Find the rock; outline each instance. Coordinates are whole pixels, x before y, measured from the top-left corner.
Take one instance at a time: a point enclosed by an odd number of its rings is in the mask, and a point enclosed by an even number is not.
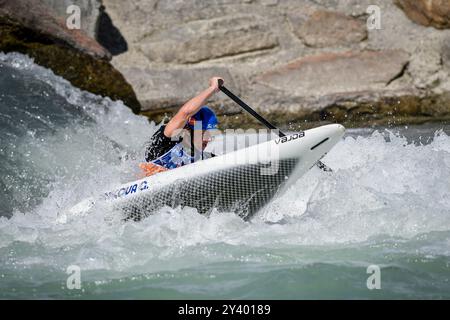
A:
[[[308,46],[313,47],[321,47],[342,46],[361,42],[367,38],[367,29],[365,21],[360,20],[343,14],[329,11],[320,10],[315,12],[309,17],[305,21],[303,16],[298,17],[295,13],[289,15],[289,20],[294,29],[294,33]]]
[[[419,47],[413,52],[408,69],[409,74],[413,76],[415,87],[419,89],[432,89],[442,83],[447,75],[445,73],[442,69],[442,60],[441,53],[430,45],[426,45]]]
[[[441,50],[443,51],[441,53],[442,57],[443,63],[446,68],[446,69],[450,71],[450,42],[448,42],[443,45]]]
[[[110,0],[102,0],[106,10],[128,44],[128,51],[113,58],[112,63],[133,85],[148,114],[166,109],[172,110],[201,90],[209,75],[202,75],[201,70],[218,68],[218,75],[225,69],[232,77],[231,91],[240,91],[243,100],[278,124],[299,123],[305,121],[338,121],[366,123],[364,119],[378,123],[389,122],[393,114],[421,117],[416,107],[423,103],[424,108],[442,108],[450,110],[445,93],[450,91],[450,53],[443,46],[450,38],[450,30],[436,30],[413,23],[392,0],[282,0],[216,0],[206,1]],[[381,11],[381,29],[367,30],[368,5],[376,5]],[[173,87],[181,73],[187,74],[186,78],[195,79],[202,86],[181,88],[179,84]],[[236,119],[237,126],[244,122],[254,124],[246,114],[230,115],[229,119]],[[437,117],[437,113],[432,111],[429,117]],[[154,75],[158,81],[151,82]]]
[[[176,25],[182,25],[186,23],[230,16],[242,15],[242,11],[251,14],[259,14],[252,10],[248,12],[254,0],[208,0],[210,1],[196,0],[192,1],[180,0],[163,1],[159,0],[137,0],[124,2],[123,0],[103,0],[104,5],[111,18],[123,34],[129,44],[139,42],[152,33],[156,31],[167,30]]]
[[[67,8],[71,5],[75,5],[79,7],[81,12],[81,29],[85,31],[85,33],[91,37],[91,38],[96,39],[98,21],[100,16],[101,0],[40,0],[49,7],[52,8],[59,17],[64,18],[68,17]]]
[[[128,45],[124,38],[118,29],[116,28],[104,7],[101,0],[43,0],[43,2],[53,9],[56,15],[57,15],[64,20],[70,15],[67,12],[67,8],[72,5],[75,5],[79,7],[81,12],[81,29],[89,36],[93,39],[96,39],[98,43],[110,53],[113,55],[117,55],[126,52],[128,49]]]
[[[138,98],[142,105],[142,111],[148,114],[152,114],[164,112],[171,109],[176,109],[200,92],[208,87],[208,79],[214,76],[220,76],[224,78],[227,84],[231,87],[235,87],[233,79],[226,68],[210,67],[209,68],[179,69],[164,70],[162,69],[150,69],[132,68],[124,70],[124,74],[138,93]],[[216,106],[223,105],[227,100],[218,93],[212,98],[212,104]],[[236,106],[233,111],[236,112]]]
[[[327,53],[301,58],[295,61],[260,75],[256,80],[272,88],[300,96],[318,96],[328,94],[384,89],[398,76],[403,72],[404,68],[408,62],[408,53],[398,50],[386,50],[384,51],[372,51],[337,53]]]
[[[398,5],[412,21],[425,26],[431,26],[438,29],[443,29],[450,28],[450,2],[447,0],[394,0],[396,5]]]
[[[51,8],[47,7],[40,0],[18,0],[12,1],[0,0],[0,51],[9,52],[15,51],[29,55],[39,64],[50,69],[56,74],[61,76],[69,81],[78,88],[116,100],[121,100],[135,112],[139,112],[140,105],[132,88],[118,71],[109,62],[111,55],[100,45],[81,30],[70,30],[65,27],[65,21],[56,15]]]
[[[350,16],[364,16],[367,12],[367,8],[371,5],[376,5],[381,7],[385,4],[393,0],[380,0],[376,1],[370,0],[344,0],[346,1],[338,0],[313,0],[314,3],[318,5],[323,9],[334,12],[338,12]]]
[[[263,5],[266,6],[275,6],[279,4],[279,0],[259,0],[258,2]]]
[[[357,127],[386,126],[395,126],[409,124],[420,124],[437,120],[442,123],[450,120],[450,96],[448,92],[443,94],[423,96],[405,93],[401,95],[389,95],[383,94],[372,96],[356,96],[348,95],[335,100],[334,102],[319,109],[310,109],[306,107],[297,107],[293,109],[277,108],[273,110],[259,110],[260,114],[270,122],[284,130],[285,129],[295,131],[316,127],[328,123],[340,123],[349,128]],[[263,127],[256,120],[243,113],[235,115],[218,117],[222,128],[232,128],[253,129]]]
[[[11,22],[39,33],[43,37],[48,38],[54,41],[62,42],[96,58],[105,59],[111,59],[110,53],[101,46],[93,39],[88,36],[81,30],[70,30],[66,27],[65,20],[54,13],[49,7],[37,0],[31,0],[27,1],[21,0],[16,1],[0,0],[0,16],[5,23],[7,20]]]
[[[150,61],[169,63],[194,63],[206,60],[239,54],[254,51],[273,48],[278,45],[276,37],[270,32],[270,28],[263,21],[260,17],[249,15],[227,17],[198,21],[190,22],[180,26],[178,25],[166,30],[152,33],[149,37],[144,38],[139,46],[142,52],[147,56]]]

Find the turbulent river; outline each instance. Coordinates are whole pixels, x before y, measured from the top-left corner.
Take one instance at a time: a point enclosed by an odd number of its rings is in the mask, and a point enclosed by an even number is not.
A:
[[[286,193],[275,199],[248,223],[231,213],[214,212],[207,218],[192,208],[164,208],[141,222],[123,222],[119,213],[102,210],[63,222],[57,220],[60,214],[80,201],[121,183],[135,180],[144,144],[158,126],[141,116],[137,116],[121,103],[80,91],[23,55],[0,54],[0,298],[52,298],[189,299],[234,298],[238,299],[407,298],[450,298],[450,139],[448,126],[421,126],[405,128],[348,130],[346,137],[322,160],[335,170],[330,175],[314,167]],[[80,276],[80,290],[66,285],[74,269]]]

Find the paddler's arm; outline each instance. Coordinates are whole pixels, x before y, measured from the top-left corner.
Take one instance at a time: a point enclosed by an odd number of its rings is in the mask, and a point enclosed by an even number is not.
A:
[[[219,91],[219,79],[223,81],[223,79],[219,77],[214,77],[209,80],[210,87],[203,91],[195,97],[190,100],[183,105],[172,119],[169,121],[164,130],[164,135],[167,137],[172,137],[175,135],[179,134],[180,130],[184,128],[189,118],[193,116],[205,103],[213,94]]]

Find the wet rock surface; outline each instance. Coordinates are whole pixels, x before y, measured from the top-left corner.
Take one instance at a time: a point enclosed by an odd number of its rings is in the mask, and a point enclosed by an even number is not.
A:
[[[65,17],[61,16],[44,2],[35,0],[18,0],[14,1],[0,0],[0,51],[7,52],[18,52],[26,54],[33,58],[40,65],[52,69],[54,73],[63,77],[79,88],[104,96],[108,96],[114,100],[121,100],[136,112],[140,111],[140,105],[132,88],[120,72],[110,64],[111,54],[94,39],[83,30],[71,29],[67,27]],[[62,10],[63,3],[58,4],[57,9]]]

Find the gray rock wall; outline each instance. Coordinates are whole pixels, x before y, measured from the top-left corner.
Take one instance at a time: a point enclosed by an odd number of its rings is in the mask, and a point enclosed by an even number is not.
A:
[[[224,76],[228,87],[240,94],[250,104],[264,113],[275,122],[284,123],[290,119],[301,119],[339,121],[377,119],[396,115],[421,118],[426,111],[416,106],[421,104],[439,112],[429,112],[427,118],[438,119],[450,116],[450,102],[446,97],[450,89],[448,61],[448,45],[450,38],[450,30],[423,26],[412,21],[402,9],[391,0],[213,0],[209,1],[195,0],[136,0],[132,1],[103,0],[107,12],[128,43],[128,52],[114,57],[113,63],[132,85],[145,111],[150,115],[176,108],[207,85],[208,78],[213,74]],[[381,30],[367,30],[368,5],[377,5],[381,11]],[[225,97],[217,97],[212,104],[222,106],[222,112],[237,112]],[[433,101],[439,101],[440,106],[433,106]],[[445,6],[441,0],[439,8]]]

